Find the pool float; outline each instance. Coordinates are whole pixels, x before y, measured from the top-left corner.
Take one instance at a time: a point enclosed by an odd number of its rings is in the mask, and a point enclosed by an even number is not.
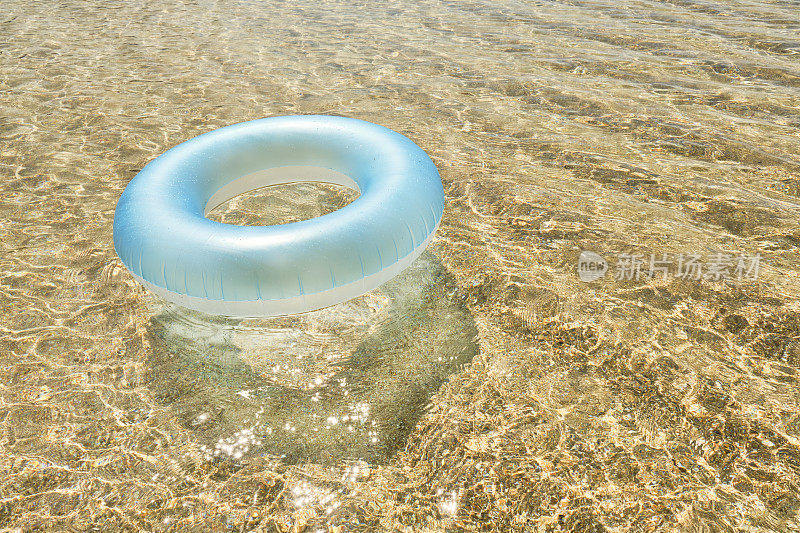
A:
[[[178,305],[212,314],[243,317],[287,315],[319,309],[352,299],[384,283],[409,266],[433,238],[443,212],[444,198],[441,179],[432,161],[423,150],[403,135],[381,126],[356,119],[330,116],[301,115],[260,119],[226,127],[198,136],[169,150],[145,166],[126,187],[116,206],[113,231],[115,251],[134,277],[149,290]],[[270,226],[236,226],[208,220],[206,214],[232,197],[264,186],[307,181],[332,183],[355,189],[361,195],[342,209],[310,220]]]

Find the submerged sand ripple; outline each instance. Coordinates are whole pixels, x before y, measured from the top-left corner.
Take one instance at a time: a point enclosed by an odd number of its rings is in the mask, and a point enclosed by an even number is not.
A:
[[[798,281],[800,192],[800,17],[790,1],[423,1],[390,3],[164,0],[159,2],[10,0],[0,10],[0,526],[10,531],[775,531],[800,530],[800,306]],[[135,283],[113,253],[111,229],[115,202],[128,181],[153,157],[183,140],[232,122],[293,113],[329,113],[363,118],[405,133],[429,152],[442,172],[448,206],[430,258],[400,292],[377,292],[327,318],[244,325],[186,315],[157,301]],[[574,270],[583,249],[613,260],[619,254],[762,254],[758,280],[612,279],[583,283]],[[268,436],[277,421],[308,433],[347,406],[341,397],[307,410],[309,378],[332,386],[338,371],[357,375],[362,402],[378,406],[380,447],[363,446],[369,428],[356,440]],[[335,191],[294,191],[281,197],[283,220],[302,209],[332,209],[350,200]],[[277,205],[249,199],[215,215],[233,223],[264,222],[254,210]],[[250,443],[247,451],[215,454],[217,442],[233,438]]]

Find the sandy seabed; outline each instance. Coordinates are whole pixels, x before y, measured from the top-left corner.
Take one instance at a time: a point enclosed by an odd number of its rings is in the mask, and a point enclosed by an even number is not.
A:
[[[572,531],[796,531],[800,529],[800,267],[800,15],[795,1],[534,1],[297,2],[6,0],[0,10],[0,530],[5,531]],[[266,116],[315,113],[350,116],[382,124],[408,136],[427,151],[440,169],[447,199],[442,225],[428,253],[398,279],[350,303],[299,317],[237,321],[197,315],[166,305],[139,288],[113,252],[112,225],[115,203],[127,183],[150,159],[184,140],[225,125]],[[299,185],[231,201],[212,215],[222,222],[246,224],[283,222],[336,209],[353,199],[340,189]],[[760,257],[758,275],[678,276],[676,271],[617,280],[623,253],[641,257]],[[608,259],[609,273],[587,284],[575,272],[583,249]]]

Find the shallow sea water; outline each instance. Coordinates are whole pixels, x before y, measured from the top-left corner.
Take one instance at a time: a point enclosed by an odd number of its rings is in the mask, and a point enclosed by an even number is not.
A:
[[[4,531],[800,531],[800,266],[800,4],[792,1],[436,1],[351,3],[338,1],[5,1],[0,8],[0,528]],[[314,113],[350,116],[376,122],[405,134],[427,151],[440,169],[447,199],[442,225],[429,251],[402,276],[355,301],[298,317],[241,321],[196,314],[163,303],[137,285],[113,253],[113,207],[126,184],[148,161],[180,142],[224,125],[266,116]],[[335,209],[353,199],[339,189],[301,185],[232,200],[212,216],[239,224],[285,222]],[[622,255],[760,255],[758,276],[684,279],[675,274],[616,280]],[[588,284],[577,276],[578,255],[586,249],[609,260],[609,273]]]

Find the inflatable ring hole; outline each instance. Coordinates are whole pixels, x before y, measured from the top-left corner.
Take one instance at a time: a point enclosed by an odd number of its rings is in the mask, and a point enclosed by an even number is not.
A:
[[[209,201],[206,207],[206,217],[216,222],[242,226],[265,226],[286,224],[316,218],[340,209],[352,202],[359,196],[358,187],[351,179],[343,175],[331,175],[332,171],[328,169],[315,169],[311,167],[285,167],[281,169],[272,169],[236,180],[216,193]]]

